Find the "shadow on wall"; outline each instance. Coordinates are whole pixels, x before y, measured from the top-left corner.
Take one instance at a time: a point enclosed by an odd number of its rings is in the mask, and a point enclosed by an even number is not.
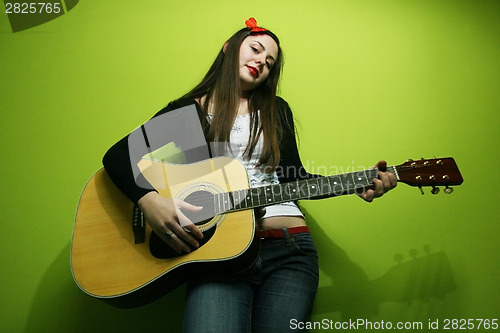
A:
[[[430,253],[428,247],[424,247],[425,256],[417,257],[415,249],[409,252],[413,259],[403,262],[401,254],[395,255],[396,264],[387,270],[383,276],[370,280],[359,265],[351,261],[345,252],[332,241],[323,231],[318,223],[304,210],[308,217],[308,223],[313,233],[321,260],[320,268],[332,281],[330,285],[320,287],[314,311],[314,316],[338,311],[343,319],[373,318],[379,314],[381,305],[388,302],[409,305],[418,301],[428,302],[445,299],[454,294],[457,289],[447,257],[444,252]],[[111,332],[151,331],[180,332],[182,325],[185,287],[180,287],[158,301],[140,308],[126,310],[114,308],[85,294],[76,285],[71,275],[69,259],[70,255],[70,244],[68,244],[48,269],[36,291],[27,321],[26,332]],[[449,313],[455,309],[446,308],[447,301],[433,306],[432,313],[416,310],[424,317],[444,311]]]
[[[181,332],[184,304],[185,287],[181,287],[156,302],[140,308],[127,310],[117,309],[87,295],[77,287],[71,275],[70,264],[70,245],[69,243],[48,269],[41,281],[36,292],[27,321],[26,332],[70,332],[74,333],[103,332],[138,332],[149,331]]]
[[[350,260],[347,254],[328,237],[314,218],[303,209],[307,215],[308,223],[312,231],[320,259],[320,270],[332,280],[331,285],[324,286],[319,288],[314,311],[315,315],[334,312],[339,312],[343,320],[363,318],[372,318],[380,314],[380,306],[387,302],[393,302],[410,306],[417,301],[427,302],[444,299],[457,289],[448,259],[444,252],[430,253],[429,245],[423,246],[424,255],[417,258],[417,250],[409,250],[410,260],[403,262],[403,254],[395,254],[394,259],[397,263],[388,269],[383,276],[370,280],[361,267]],[[446,302],[441,305],[441,309],[434,309],[434,312],[448,311]],[[423,313],[427,318],[429,314]]]

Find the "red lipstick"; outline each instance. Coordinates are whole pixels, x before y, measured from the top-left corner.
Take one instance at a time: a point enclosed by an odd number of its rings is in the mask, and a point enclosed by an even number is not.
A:
[[[247,64],[246,68],[247,67],[253,77],[254,76],[256,78],[260,77],[259,76],[259,72],[255,67],[249,66]]]

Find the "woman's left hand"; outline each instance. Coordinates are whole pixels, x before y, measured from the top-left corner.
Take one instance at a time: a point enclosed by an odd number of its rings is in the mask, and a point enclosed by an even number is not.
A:
[[[374,167],[379,169],[378,176],[380,178],[372,180],[374,184],[372,188],[366,190],[362,193],[359,196],[368,202],[372,202],[374,198],[380,197],[392,189],[397,186],[397,183],[395,175],[389,172],[385,171],[387,166],[387,162],[382,160],[378,162]]]

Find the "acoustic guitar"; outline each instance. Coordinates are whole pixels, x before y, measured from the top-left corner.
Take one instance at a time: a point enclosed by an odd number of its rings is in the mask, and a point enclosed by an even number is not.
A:
[[[186,212],[187,217],[204,233],[204,239],[199,248],[188,254],[178,255],[156,235],[142,217],[142,213],[117,189],[103,169],[96,172],[85,186],[78,203],[71,247],[71,268],[75,282],[86,293],[119,308],[132,308],[147,304],[163,296],[181,285],[192,277],[212,272],[241,271],[247,268],[254,262],[259,250],[259,241],[255,235],[254,208],[283,202],[342,195],[355,193],[373,185],[373,179],[377,178],[378,170],[373,169],[254,188],[250,188],[245,167],[237,160],[226,157],[219,157],[191,164],[174,164],[142,158],[139,165],[141,172],[150,184],[163,196],[180,199],[204,208],[198,213]],[[432,186],[432,193],[437,194],[440,185],[445,187],[444,192],[451,193],[454,185],[461,185],[463,179],[453,158],[408,161],[398,166],[388,166],[387,170],[395,175],[398,182],[419,187]]]

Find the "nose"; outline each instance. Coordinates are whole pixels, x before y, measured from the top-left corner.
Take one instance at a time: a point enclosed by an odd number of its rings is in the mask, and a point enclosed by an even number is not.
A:
[[[265,66],[265,60],[264,60],[260,58],[259,58],[255,60],[256,64],[259,69],[260,72],[262,72]]]
[[[255,60],[258,65],[262,65],[265,64],[265,55],[263,54],[259,55],[258,55]]]

